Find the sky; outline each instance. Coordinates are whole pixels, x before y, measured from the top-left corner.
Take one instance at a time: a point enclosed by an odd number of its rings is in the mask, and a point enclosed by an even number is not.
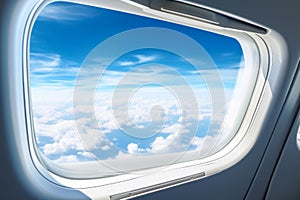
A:
[[[39,15],[32,29],[30,45],[30,82],[35,134],[39,149],[48,158],[56,163],[71,163],[115,159],[132,156],[199,151],[199,155],[206,155],[213,148],[221,148],[219,141],[228,137],[224,123],[229,115],[228,105],[232,102],[232,95],[236,86],[236,82],[243,72],[243,52],[237,40],[226,36],[177,24],[120,12],[70,3],[55,2],[45,7]],[[168,48],[162,49],[142,45],[137,49],[127,51],[113,59],[107,55],[111,55],[132,44],[138,46],[138,39],[147,39],[147,35],[139,35],[129,38],[125,38],[124,43],[113,43],[108,51],[93,57],[99,48],[112,38],[122,37],[126,31],[145,30],[150,27],[159,30],[174,30],[199,44],[205,50],[196,57],[185,57],[177,52],[191,52],[193,49],[181,49],[181,43],[170,36],[170,42],[179,51],[175,52]],[[82,78],[92,90],[92,100],[89,100],[90,90],[81,88],[79,84]],[[216,69],[222,81],[222,87],[210,83],[217,82],[216,75]],[[220,113],[215,112],[216,107],[220,107],[221,103],[226,108]],[[217,97],[225,94],[224,99],[211,100]],[[89,86],[95,82],[95,87]],[[77,98],[76,91],[80,94]],[[198,68],[194,66],[195,62]]]

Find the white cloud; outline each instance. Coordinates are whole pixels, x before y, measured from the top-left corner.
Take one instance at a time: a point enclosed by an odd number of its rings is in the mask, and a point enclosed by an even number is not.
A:
[[[52,85],[50,86],[55,87],[55,86],[60,89],[69,85],[73,85],[76,75],[79,70],[79,64],[73,61],[67,60],[62,60],[60,54],[46,53],[31,53],[30,58],[30,63],[31,83],[34,88]]]
[[[130,145],[129,143],[127,147],[128,153],[133,154],[137,152],[138,150],[138,145],[134,143],[130,143]]]
[[[64,5],[50,4],[43,9],[39,16],[40,21],[41,20],[53,20],[62,22],[63,21],[76,21],[81,20],[86,18],[90,18],[96,15],[96,13],[87,8],[83,6],[74,4]]]
[[[98,121],[91,123],[91,119],[84,117],[78,119],[76,124],[73,118],[73,109],[72,98],[67,97],[72,95],[72,91],[47,91],[35,89],[34,94],[34,106],[35,124],[37,136],[46,136],[52,138],[53,142],[46,144],[42,147],[43,152],[48,156],[55,155],[63,155],[70,150],[82,151],[85,147],[89,149],[101,149],[103,152],[109,150],[113,144],[104,135],[109,133],[114,130],[118,130],[110,102],[111,94],[102,92],[98,100],[96,96],[95,113]],[[131,143],[127,148],[130,153],[148,153],[170,152],[183,148],[179,145],[188,129],[181,127],[181,116],[176,99],[170,93],[166,93],[163,98],[154,94],[165,92],[153,88],[147,90],[133,96],[130,103],[131,103],[129,114],[133,122],[137,124],[146,122],[151,123],[150,111],[151,107],[158,104],[165,109],[165,114],[176,118],[175,123],[169,120],[163,127],[161,132],[168,134],[166,138],[159,137],[146,149],[140,148],[135,144]],[[87,108],[83,107],[80,110],[86,117],[89,113],[90,107]],[[77,133],[77,127],[81,130],[80,139]],[[193,115],[188,119],[194,119]],[[84,147],[80,144],[84,141]],[[47,96],[53,97],[47,99]],[[99,126],[102,131],[99,131]]]
[[[138,144],[134,143],[131,143],[127,145],[127,150],[129,154],[135,154],[149,152],[150,150],[149,148],[145,149],[141,148],[139,148]]]
[[[108,145],[104,145],[106,146],[102,146],[101,149],[101,150],[106,151],[110,149],[111,147]]]
[[[75,163],[79,162],[79,161],[76,155],[70,155],[66,156],[62,156],[59,158],[53,161],[56,163],[63,163],[61,164],[68,163]]]
[[[149,148],[139,148],[138,144],[134,143],[130,143],[127,147],[127,151],[131,154],[144,153],[156,154],[167,153],[182,152],[187,150],[190,145],[194,145],[198,144],[192,139],[196,136],[191,132],[193,128],[190,128],[191,124],[190,123],[184,126],[183,126],[178,130],[166,136],[165,138],[161,136],[156,137],[154,141],[151,143]]]
[[[138,62],[130,61],[120,61],[117,63],[121,66],[130,66],[136,64],[138,64]]]
[[[161,136],[156,138],[155,140],[151,145],[151,152],[155,153],[159,152],[166,151],[166,148],[171,145],[171,144],[174,140],[175,139],[173,134],[170,134],[166,139],[162,137]]]
[[[137,55],[135,56],[139,61],[139,63],[142,63],[152,61],[156,59],[157,59],[158,56],[154,55],[149,56],[151,55]]]
[[[40,87],[32,89],[34,110],[35,129],[38,137],[43,136],[50,137],[52,141],[45,144],[40,149],[48,156],[62,157],[55,162],[81,161],[82,156],[89,159],[92,155],[85,151],[83,147],[87,147],[89,151],[95,149],[105,152],[110,152],[113,146],[112,142],[103,135],[109,134],[115,130],[119,130],[112,108],[112,104],[113,90],[96,90],[95,97],[95,105],[91,107],[91,105],[82,104],[78,111],[83,115],[75,124],[73,113],[73,88],[63,89]],[[118,99],[128,104],[128,110],[125,109],[123,115],[128,114],[130,121],[118,122],[143,127],[148,125],[152,122],[150,113],[151,107],[158,105],[163,108],[167,117],[172,117],[172,120],[167,118],[167,122],[162,128],[162,133],[165,133],[164,137],[160,136],[156,137],[149,147],[142,148],[136,143],[129,142],[127,146],[128,153],[133,154],[154,154],[180,152],[186,150],[190,144],[196,148],[203,148],[202,152],[207,151],[215,141],[211,136],[207,136],[205,140],[201,138],[193,137],[191,130],[190,124],[185,122],[191,122],[211,116],[210,96],[205,89],[197,88],[195,92],[198,100],[198,109],[201,111],[193,110],[190,99],[186,99],[182,102],[178,102],[178,98],[171,92],[164,88],[154,87],[145,87],[138,90],[130,97],[129,101],[122,99]],[[91,110],[95,112],[97,121],[91,124],[88,116]],[[71,150],[76,152],[77,157],[66,157]],[[77,126],[82,127],[81,138],[77,135]],[[185,108],[182,114],[181,107]],[[116,143],[123,142],[118,140]],[[42,144],[43,140],[38,142]],[[84,140],[84,146],[81,144]],[[117,138],[112,139],[114,142]],[[228,122],[233,123],[229,120]]]
[[[110,148],[104,147],[108,145],[111,146],[112,144],[104,135],[103,131],[101,131],[98,127],[98,126],[97,122],[94,122],[89,119],[91,118],[81,118],[76,121],[76,124],[80,135],[81,141],[82,142],[83,142],[85,147],[90,150],[95,149],[104,149],[108,150]]]
[[[84,148],[82,145],[81,141],[76,134],[76,132],[72,129],[74,129],[74,125],[72,126],[64,127],[60,129],[52,128],[50,125],[47,133],[49,133],[54,141],[53,143],[49,143],[43,146],[42,149],[45,154],[45,155],[49,156],[54,155],[61,155],[71,150],[83,150]]]
[[[109,151],[113,144],[103,135],[119,129],[116,123],[113,112],[111,102],[111,94],[104,92],[99,92],[100,96],[96,97],[95,112],[97,121],[92,123],[90,119],[86,117],[79,118],[75,124],[73,113],[73,105],[72,100],[73,94],[72,90],[45,90],[42,88],[37,88],[33,90],[33,95],[35,130],[38,137],[43,136],[50,137],[53,141],[46,144],[40,149],[48,156],[57,155],[63,155],[72,150],[81,152],[84,148],[93,149],[98,149],[104,151]],[[151,107],[158,104],[165,109],[165,113],[180,121],[180,113],[178,110],[178,105],[176,99],[168,93],[165,94],[165,98],[155,95],[158,92],[164,92],[151,87],[150,89],[134,96],[132,98],[129,114],[133,122],[137,124],[146,122],[151,123],[150,111]],[[145,152],[157,153],[163,150],[165,152],[172,152],[176,145],[170,145],[178,139],[178,133],[181,126],[181,122],[172,124],[170,120],[163,126],[162,132],[168,134],[166,139],[158,137],[149,148],[144,149],[132,144],[128,145],[128,151],[131,153],[147,153]],[[87,108],[83,106],[79,111],[85,116],[89,115],[90,106]],[[80,138],[77,134],[77,127],[80,132]],[[184,128],[180,131],[183,135]],[[84,147],[82,144],[84,141]],[[83,155],[82,153],[77,155]]]
[[[76,154],[87,158],[93,159],[97,158],[96,157],[93,153],[86,151],[81,152],[83,151],[81,151]]]
[[[181,123],[174,123],[174,124],[167,126],[161,130],[161,133],[172,133],[176,132],[180,129],[181,125]],[[181,116],[180,118],[182,118]]]
[[[170,134],[165,138],[161,137],[161,136],[156,138],[155,140],[151,145],[150,153],[166,153],[181,152],[187,150],[188,147],[190,146],[193,134],[188,128],[181,128],[181,129],[174,133]]]
[[[155,61],[153,60],[157,59],[157,56],[153,55],[136,55],[134,57],[138,60],[134,61],[120,61],[117,63],[121,66],[128,66],[140,64],[145,63],[151,61]]]
[[[31,53],[30,56],[31,56],[30,60],[30,64],[33,69],[32,73],[33,72],[47,72],[52,71],[56,67],[60,65],[61,61],[61,57],[59,54],[41,53]]]

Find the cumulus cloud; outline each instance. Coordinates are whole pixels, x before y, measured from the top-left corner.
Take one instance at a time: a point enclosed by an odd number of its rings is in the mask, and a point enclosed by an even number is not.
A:
[[[189,123],[184,125],[180,125],[175,131],[170,133],[165,137],[161,136],[157,136],[153,142],[149,145],[149,148],[140,148],[138,144],[134,143],[131,143],[127,145],[127,150],[129,154],[145,153],[154,154],[167,153],[182,152],[187,151],[190,146],[193,145],[195,146],[197,144],[194,140],[196,132],[193,133],[194,129],[191,127],[193,123]]]
[[[109,150],[112,145],[112,144],[104,135],[105,133],[99,128],[97,123],[96,121],[92,121],[88,118],[81,118],[76,121],[76,124],[80,135],[81,141],[87,149],[100,149],[105,150],[103,151]]]
[[[151,145],[150,153],[165,153],[182,152],[187,150],[190,145],[194,135],[197,133],[193,132],[195,133],[191,132],[194,130],[189,129],[187,125],[186,128],[183,124],[181,128],[182,129],[180,129],[174,133],[170,134],[165,138],[161,137],[157,137]]]
[[[146,153],[150,151],[150,150],[149,148],[143,149],[145,148],[139,148],[139,145],[135,143],[131,143],[127,145],[127,150],[129,154],[133,154]]]
[[[101,92],[102,96],[95,97],[95,105],[93,111],[95,111],[96,121],[93,121],[88,117],[90,108],[83,107],[79,109],[82,116],[75,120],[74,118],[72,98],[73,91],[63,90],[46,90],[36,88],[33,92],[35,131],[44,154],[50,157],[62,157],[61,162],[71,151],[75,151],[75,155],[79,162],[81,157],[92,158],[92,155],[88,153],[85,149],[93,151],[103,152],[112,152],[111,148],[118,143],[122,142],[115,138],[109,140],[105,135],[113,132],[119,129],[112,108],[110,100],[112,95],[107,92]],[[152,143],[148,143],[148,147],[142,148],[135,143],[131,142],[127,144],[127,150],[129,154],[160,153],[175,152],[186,148],[189,144],[191,137],[189,131],[189,124],[182,124],[182,117],[177,100],[170,94],[162,92],[165,98],[153,95],[161,89],[149,88],[149,89],[133,96],[129,105],[129,115],[133,124],[146,126],[152,122],[150,115],[151,107],[157,104],[163,108],[168,119],[160,131],[166,137],[157,136]],[[191,119],[196,120],[192,112],[190,116],[186,115],[187,119]],[[47,137],[51,139],[47,142],[43,141],[42,137]]]
[[[64,121],[57,124],[52,125],[48,125],[46,129],[42,132],[37,132],[37,135],[40,136],[43,134],[47,136],[52,138],[53,142],[51,143],[45,144],[42,148],[43,152],[48,156],[55,155],[61,155],[71,150],[83,150],[84,148],[82,145],[81,141],[74,130],[74,121],[73,123],[69,123]]]
[[[95,105],[87,105],[83,103],[79,106],[77,110],[80,114],[78,119],[74,119],[73,100],[73,89],[69,88],[62,89],[38,87],[32,89],[33,99],[33,109],[36,135],[42,152],[51,159],[57,162],[82,162],[99,156],[104,159],[110,158],[112,159],[124,154],[143,154],[155,154],[181,152],[188,150],[190,146],[204,153],[209,152],[218,140],[211,134],[204,137],[197,136],[194,125],[200,120],[206,119],[211,117],[212,108],[210,104],[210,97],[205,89],[197,88],[195,93],[198,101],[198,110],[194,110],[190,99],[186,99],[182,102],[179,102],[177,97],[167,89],[160,87],[143,87],[135,91],[127,102],[119,98],[120,102],[126,102],[125,110],[119,109],[112,104],[113,90],[95,90]],[[136,126],[142,128],[149,126],[153,121],[151,117],[151,108],[157,105],[164,109],[164,113],[166,121],[161,128],[160,132],[151,141],[146,144],[141,145],[136,142],[128,140],[124,141],[115,134],[110,141],[108,135],[120,130],[120,124],[125,124],[128,126]],[[113,109],[117,109],[121,113],[120,116],[128,115],[130,118],[120,117],[126,121],[116,121]],[[91,121],[91,111],[95,113],[96,121]],[[229,138],[223,134],[220,138]],[[42,138],[47,137],[47,142]],[[122,144],[126,148],[121,148]],[[119,149],[117,153],[115,149]]]
[[[132,154],[137,152],[138,150],[138,145],[134,143],[130,143],[130,145],[129,143],[127,147],[128,153],[131,153]]]

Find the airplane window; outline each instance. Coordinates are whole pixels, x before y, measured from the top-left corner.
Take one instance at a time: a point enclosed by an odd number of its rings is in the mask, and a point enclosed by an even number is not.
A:
[[[110,9],[64,2],[55,2],[44,7],[37,17],[32,28],[30,39],[30,70],[29,68],[32,116],[37,152],[44,163],[58,167],[71,166],[80,168],[81,164],[95,163],[101,176],[108,176],[115,173],[136,171],[206,158],[223,149],[235,136],[241,124],[253,91],[257,74],[257,52],[254,51],[252,58],[245,54],[245,49],[237,39],[230,35],[181,24]],[[251,59],[255,60],[249,65],[245,64]],[[93,170],[81,167],[81,170]]]

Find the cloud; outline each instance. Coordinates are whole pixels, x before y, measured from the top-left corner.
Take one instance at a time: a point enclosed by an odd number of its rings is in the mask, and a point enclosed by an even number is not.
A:
[[[134,143],[131,143],[127,145],[127,150],[129,154],[147,153],[148,154],[158,154],[167,153],[182,152],[187,151],[190,146],[193,145],[193,140],[195,133],[191,132],[195,129],[192,127],[192,123],[188,123],[184,125],[181,125],[179,129],[176,130],[176,131],[169,134],[165,137],[161,136],[156,136],[156,137],[152,143],[151,143],[149,148],[140,148],[138,144]]]
[[[138,150],[138,145],[134,143],[130,143],[130,145],[129,143],[127,147],[128,153],[133,154],[137,152]]]
[[[54,53],[50,53],[34,52],[30,54],[30,64],[31,74],[35,75],[37,73],[41,73],[48,74],[52,72],[60,72],[55,74],[55,76],[61,76],[72,75],[74,78],[79,70],[79,64],[73,61],[64,59],[61,58],[61,55]],[[36,76],[38,76],[44,78],[46,78],[40,74]]]
[[[62,156],[57,159],[52,162],[54,162],[59,164],[60,163],[64,164],[65,163],[75,163],[79,162],[79,161],[76,155],[69,155],[67,156]]]
[[[140,54],[141,55],[135,55],[135,56],[138,60],[139,63],[143,63],[155,60],[159,57],[156,55],[150,55],[152,56],[148,55],[144,55]]]
[[[106,146],[102,146],[101,149],[101,150],[106,151],[110,149],[111,147],[108,145],[104,145]]]
[[[44,130],[48,133],[48,137],[51,137],[53,141],[52,143],[45,144],[42,148],[43,151],[46,156],[59,155],[66,153],[71,150],[83,150],[84,148],[80,139],[77,135],[74,129],[74,124],[71,125],[67,123],[63,122],[62,122],[55,125],[47,125],[48,129]],[[38,136],[40,136],[41,132],[37,132]]]
[[[100,159],[114,158],[121,153],[114,150],[119,148],[130,154],[155,154],[181,152],[187,150],[191,144],[194,149],[205,147],[203,152],[208,151],[211,146],[215,144],[213,138],[209,139],[212,135],[205,136],[206,140],[192,132],[193,128],[189,122],[193,123],[211,116],[210,96],[204,88],[198,88],[194,91],[198,100],[198,106],[199,112],[191,107],[191,99],[186,99],[182,102],[178,102],[177,96],[164,88],[156,87],[144,87],[137,90],[132,95],[129,100],[119,99],[127,104],[128,107],[122,115],[129,115],[129,121],[116,121],[112,108],[112,99],[114,90],[96,90],[95,97],[95,105],[90,105],[82,104],[78,111],[82,114],[76,124],[74,120],[73,105],[73,88],[70,87],[60,90],[54,87],[38,87],[32,89],[33,110],[35,126],[35,131],[38,138],[41,151],[48,157],[56,162],[73,161],[83,162],[92,159],[92,153],[98,152],[94,155]],[[167,119],[159,134],[146,143],[141,140],[139,142],[127,140],[123,140],[114,134],[110,141],[106,136],[120,130],[118,123],[145,127],[152,123],[150,112],[152,107],[157,105],[161,106],[164,110]],[[95,113],[97,121],[90,124],[89,116],[92,109]],[[78,126],[82,126],[80,138],[78,135],[77,130]],[[221,139],[230,137],[222,135]],[[181,111],[181,107],[185,107],[184,112]],[[87,147],[91,154],[84,149]],[[106,155],[100,158],[99,155]],[[47,137],[47,141],[42,138]],[[71,154],[75,156],[68,156]]]
[[[92,153],[87,151],[81,151],[76,154],[87,158],[94,159],[97,157]]]
[[[175,123],[169,126],[163,127],[165,128],[161,130],[161,133],[169,133],[167,134],[173,133],[179,130],[181,126],[181,123]]]
[[[143,149],[144,148],[139,148],[138,144],[134,143],[131,143],[127,145],[127,150],[129,154],[133,154],[146,153],[150,151],[150,150],[149,148]]]
[[[129,60],[125,61],[126,60],[122,61],[120,61],[119,60],[118,65],[123,66],[129,66],[141,64],[156,60],[159,57],[155,55],[143,55],[139,54],[134,56],[134,59],[127,61]]]
[[[161,137],[157,137],[151,145],[150,153],[166,153],[183,152],[187,150],[191,143],[193,135],[198,134],[191,131],[194,130],[187,126],[189,125],[182,125],[182,128],[177,131],[174,133],[170,134],[165,138]]]
[[[30,56],[30,65],[33,70],[32,72],[50,72],[61,64],[61,57],[59,54],[43,53],[31,53]]]
[[[98,126],[97,122],[94,122],[89,119],[91,118],[81,118],[76,121],[76,122],[79,133],[80,134],[81,142],[83,142],[85,147],[90,150],[100,149],[105,151],[111,149],[109,148],[113,145],[112,144],[104,135],[104,132]]]
[[[73,4],[60,4],[54,3],[45,7],[40,14],[38,18],[40,20],[45,20],[50,21],[48,20],[61,22],[68,21],[76,21],[94,17],[96,14],[93,10],[88,8],[84,6]]]
[[[137,64],[137,62],[131,61],[120,61],[117,63],[121,66],[129,66]]]
[[[50,86],[54,87],[55,86],[60,90],[66,86],[73,86],[76,79],[76,75],[79,70],[79,64],[73,61],[67,60],[63,60],[59,54],[48,53],[44,53],[38,52],[40,53],[31,53],[30,58],[30,64],[31,86],[33,87]]]
[[[164,82],[168,84],[165,85],[176,85],[176,82],[174,82],[174,74],[170,73],[166,70],[161,68],[157,65],[153,64],[154,65],[150,65],[141,67],[137,67],[130,71],[126,71],[107,69],[101,77],[98,87],[105,87],[110,86],[117,87],[115,86],[122,87],[138,87],[143,85],[151,80],[151,82],[156,83]],[[88,81],[93,77],[97,81],[100,76],[93,71],[92,68],[87,68],[87,72],[84,76]],[[135,63],[130,61],[122,61],[123,66],[128,65],[135,65]],[[124,79],[122,79],[124,76],[128,76]],[[121,78],[122,82],[120,82]]]
[[[78,119],[76,124],[74,120],[73,105],[72,99],[73,95],[73,89],[59,90],[40,87],[42,88],[33,88],[32,93],[34,122],[36,135],[40,143],[40,147],[46,156],[50,157],[65,156],[73,152],[79,156],[87,157],[88,153],[83,153],[85,148],[92,151],[96,150],[102,152],[109,152],[114,144],[123,142],[114,136],[111,141],[103,135],[108,134],[120,129],[114,116],[111,103],[112,91],[107,91],[97,92],[95,98],[96,105],[91,109],[95,112],[97,122],[92,123],[89,117],[90,111],[90,106],[86,107],[84,103],[78,111],[83,115]],[[141,148],[135,145],[131,142],[126,146],[129,153],[158,153],[164,148],[163,152],[172,152],[174,148],[178,150],[180,141],[175,145],[177,139],[180,140],[177,136],[182,122],[181,112],[179,110],[179,105],[176,99],[171,93],[165,93],[156,88],[149,88],[145,90],[138,92],[131,98],[128,112],[132,123],[138,125],[149,125],[152,121],[150,114],[151,106],[160,105],[164,110],[167,117],[171,117],[166,122],[162,128],[161,133],[166,134],[166,138],[157,137],[153,143],[147,145],[150,147]],[[198,118],[192,114],[187,116],[189,119]],[[77,132],[77,127],[80,127],[80,138]],[[51,138],[48,141],[43,141],[43,137]],[[185,130],[182,128],[181,133],[183,134]],[[82,157],[78,157],[79,162]],[[189,104],[189,101],[183,103]],[[170,146],[171,142],[175,144]],[[154,95],[160,93],[162,95]]]

